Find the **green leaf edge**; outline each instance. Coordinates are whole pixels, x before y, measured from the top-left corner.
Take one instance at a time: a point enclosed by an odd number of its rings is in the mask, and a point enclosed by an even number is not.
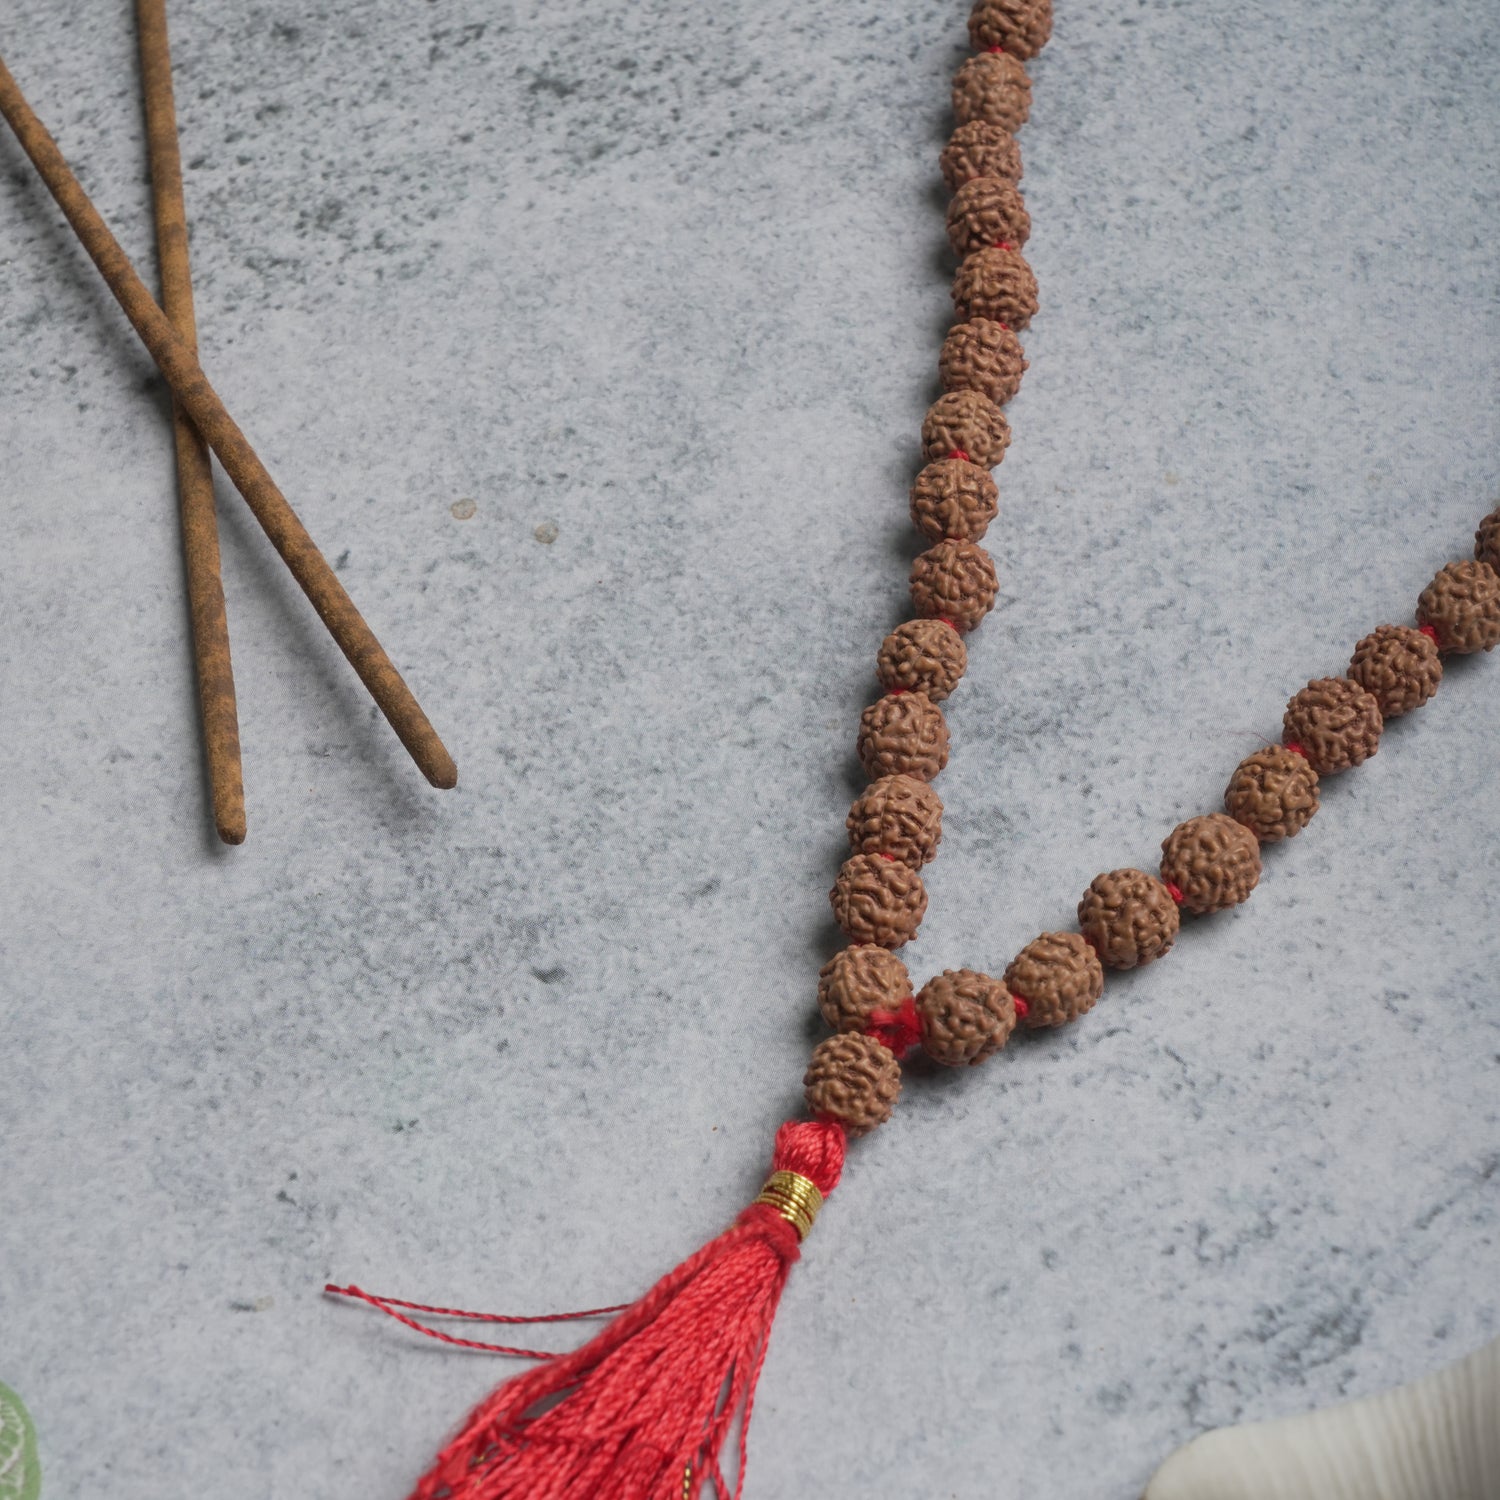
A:
[[[9,1406],[19,1414],[22,1430],[22,1481],[17,1500],[37,1500],[41,1492],[41,1469],[35,1428],[27,1408],[18,1394],[0,1381],[0,1401]]]

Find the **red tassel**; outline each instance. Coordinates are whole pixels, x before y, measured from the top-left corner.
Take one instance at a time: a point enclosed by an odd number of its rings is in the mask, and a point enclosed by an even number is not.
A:
[[[799,1257],[800,1229],[777,1207],[759,1200],[740,1214],[733,1227],[695,1253],[576,1352],[546,1356],[543,1364],[503,1384],[475,1409],[410,1496],[416,1500],[692,1500],[711,1477],[719,1494],[728,1494],[718,1456],[741,1412],[736,1500],[743,1489],[748,1429],[770,1330],[789,1271]],[[824,1196],[837,1186],[847,1139],[839,1124],[821,1121],[783,1124],[777,1135],[772,1170],[804,1177]],[[360,1297],[420,1331],[456,1342],[393,1310],[411,1305],[331,1286],[328,1291]]]

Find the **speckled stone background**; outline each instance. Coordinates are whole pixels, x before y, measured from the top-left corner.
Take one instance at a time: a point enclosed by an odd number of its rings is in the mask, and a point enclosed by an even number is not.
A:
[[[462,769],[456,793],[424,786],[226,485],[221,506],[252,833],[236,852],[210,838],[193,708],[166,408],[151,367],[8,136],[0,145],[0,1374],[33,1408],[51,1496],[398,1499],[449,1427],[505,1370],[319,1297],[330,1276],[415,1298],[532,1311],[628,1298],[723,1224],[757,1187],[774,1125],[796,1107],[854,763],[853,730],[914,549],[904,503],[949,302],[937,156],[964,37],[962,0],[183,1],[173,11],[204,363],[442,730]],[[952,708],[947,833],[912,968],[1000,967],[1105,868],[1147,862],[1175,820],[1206,809],[1302,680],[1339,669],[1365,629],[1397,619],[1500,497],[1500,52],[1491,0],[1280,0],[1252,7],[1062,3],[1023,142],[1042,296],[992,543],[1004,589]],[[862,1145],[786,1296],[756,1410],[749,1495],[1131,1498],[1169,1449],[1205,1428],[1368,1392],[1452,1360],[1500,1331],[1500,659],[1456,663],[1436,702],[1389,731],[1376,762],[1328,786],[1324,814],[1269,864],[1249,906],[1193,926],[1168,962],[1116,982],[1088,1020],[960,1078],[914,1070],[895,1123]],[[3,53],[133,254],[152,264],[133,33],[127,0],[7,0]]]

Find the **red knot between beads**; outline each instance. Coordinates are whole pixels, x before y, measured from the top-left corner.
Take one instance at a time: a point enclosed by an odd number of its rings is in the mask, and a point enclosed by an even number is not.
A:
[[[1424,624],[1418,627],[1420,633],[1426,636],[1436,644],[1440,644],[1438,633],[1435,627],[1429,624]]]
[[[1307,758],[1305,749],[1299,742],[1293,741],[1285,741],[1283,747],[1288,751],[1305,759]]]
[[[1185,894],[1179,886],[1172,882],[1164,882],[1165,887],[1169,895],[1176,905],[1180,907],[1185,903]]]
[[[954,461],[971,462],[969,452],[960,448],[956,448],[948,453],[947,457],[949,461]]]
[[[877,1010],[870,1012],[865,1033],[879,1042],[899,1059],[921,1043],[921,1026],[914,996],[908,995],[896,1011]]]
[[[1031,1006],[1021,995],[1013,995],[1012,1000],[1017,1020],[1023,1022],[1029,1017]]]

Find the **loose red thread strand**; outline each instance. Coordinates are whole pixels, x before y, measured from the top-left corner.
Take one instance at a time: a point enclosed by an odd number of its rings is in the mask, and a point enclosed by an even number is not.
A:
[[[454,1346],[515,1357],[537,1359],[552,1358],[556,1351],[534,1350],[460,1338],[428,1326],[396,1309],[405,1309],[431,1316],[455,1318],[501,1325],[525,1325],[558,1323],[612,1315],[624,1311],[630,1303],[573,1312],[539,1315],[530,1317],[492,1314],[420,1304],[370,1293],[353,1284],[343,1287],[329,1283],[324,1286],[325,1294],[364,1302],[401,1324],[432,1339]]]
[[[1185,901],[1185,894],[1179,886],[1172,882],[1164,882],[1165,887],[1169,895],[1173,900],[1175,904],[1181,907]]]

